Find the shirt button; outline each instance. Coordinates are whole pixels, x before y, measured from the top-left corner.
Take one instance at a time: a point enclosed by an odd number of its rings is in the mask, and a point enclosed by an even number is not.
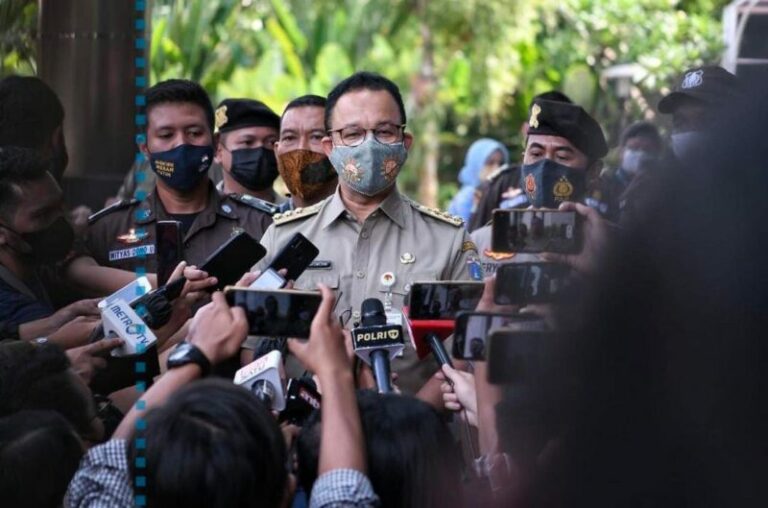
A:
[[[365,277],[365,272],[361,271],[357,271],[355,275],[356,275],[357,278],[361,279]]]
[[[368,239],[370,236],[370,232],[367,230],[363,230],[361,234],[361,237],[364,239]]]
[[[352,316],[353,320],[357,321],[358,320],[360,319],[361,315],[360,311],[356,311],[353,311]]]
[[[408,284],[405,284],[404,288],[403,288],[405,292],[409,292],[411,288],[411,284],[410,283],[406,283]]]

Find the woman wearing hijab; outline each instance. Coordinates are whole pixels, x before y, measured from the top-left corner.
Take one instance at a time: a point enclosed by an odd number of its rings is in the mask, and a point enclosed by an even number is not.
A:
[[[476,201],[475,196],[477,187],[499,167],[508,163],[509,157],[508,151],[504,145],[498,141],[488,138],[481,138],[473,143],[468,150],[465,159],[465,163],[459,174],[459,181],[462,186],[451,202],[448,209],[451,214],[456,215],[464,219],[465,223],[468,222]]]

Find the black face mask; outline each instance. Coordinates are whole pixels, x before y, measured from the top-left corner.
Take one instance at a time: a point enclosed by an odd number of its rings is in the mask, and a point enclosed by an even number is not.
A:
[[[263,147],[253,148],[240,149],[231,151],[232,161],[230,173],[237,182],[250,190],[259,191],[271,188],[278,175],[278,170],[276,157],[274,151]]]
[[[521,171],[521,187],[526,193],[531,204],[535,208],[549,208],[556,209],[563,201],[581,201],[585,193],[586,185],[586,170],[573,168],[560,164],[550,159],[543,159],[535,163],[522,166]]]
[[[23,240],[30,247],[29,251],[19,251],[22,255],[30,258],[38,264],[43,264],[54,263],[63,260],[70,252],[74,242],[75,234],[69,222],[63,216],[60,217],[47,227],[41,230],[33,232],[20,233],[7,226],[3,227],[13,232]]]

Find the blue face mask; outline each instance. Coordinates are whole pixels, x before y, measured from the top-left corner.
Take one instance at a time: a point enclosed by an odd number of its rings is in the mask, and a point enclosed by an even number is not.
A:
[[[374,196],[394,185],[397,176],[407,157],[407,151],[403,143],[385,144],[381,143],[371,136],[358,146],[334,146],[329,157],[330,161],[342,181],[358,193],[368,196]]]
[[[695,131],[689,131],[687,132],[683,132],[673,133],[671,136],[671,148],[676,157],[680,160],[685,158],[692,153],[694,153],[695,147],[701,143],[703,138],[703,133]]]
[[[655,161],[655,157],[651,154],[643,150],[625,149],[622,159],[621,168],[630,175],[635,175]]]
[[[213,159],[213,147],[209,145],[201,146],[189,144],[182,144],[171,150],[154,153],[150,153],[150,159],[151,167],[158,177],[172,189],[183,192],[191,190],[205,177]]]
[[[558,208],[563,201],[579,201],[584,197],[586,186],[586,171],[562,165],[550,159],[543,159],[535,163],[522,166],[521,171],[521,185],[527,196],[529,201],[534,208]]]

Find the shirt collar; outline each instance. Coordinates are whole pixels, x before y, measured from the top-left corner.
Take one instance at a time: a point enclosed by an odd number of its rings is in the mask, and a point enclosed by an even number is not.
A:
[[[396,187],[394,187],[392,191],[380,204],[376,211],[380,211],[401,228],[405,228],[405,213],[406,203]],[[322,229],[326,229],[340,217],[349,213],[344,204],[341,197],[340,184],[331,198],[326,203],[321,211],[321,225]]]

